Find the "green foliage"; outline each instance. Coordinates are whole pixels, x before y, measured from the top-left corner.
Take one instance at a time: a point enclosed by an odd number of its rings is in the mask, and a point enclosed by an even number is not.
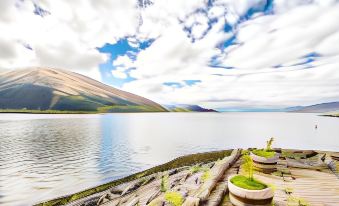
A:
[[[248,155],[243,155],[243,163],[242,165],[244,170],[247,175],[247,177],[251,180],[253,180],[253,173],[254,167],[252,158]]]
[[[139,105],[114,105],[112,106],[105,106],[99,107],[97,108],[98,112],[103,113],[115,112],[117,113],[142,112],[163,112],[156,108],[151,106]]]
[[[169,178],[168,174],[166,174],[162,176],[161,179],[160,191],[162,192],[166,192],[168,190],[169,186]]]
[[[252,153],[259,156],[267,158],[270,158],[275,156],[275,152],[274,151],[262,150],[253,150]]]
[[[290,195],[287,199],[287,206],[307,206],[311,205],[304,199],[299,197],[292,196]]]
[[[288,187],[287,186],[284,190],[286,194],[292,194],[293,190],[293,188]]]
[[[242,175],[236,175],[238,176],[234,176],[231,180],[232,183],[237,186],[245,189],[252,190],[260,190],[264,189],[268,187],[267,185],[259,181],[252,178],[252,179],[249,178]]]
[[[172,108],[171,112],[193,112],[191,110],[184,108],[177,107],[173,109]]]
[[[76,95],[74,96],[61,96],[59,100],[51,107],[51,109],[58,110],[62,110],[81,111],[97,111],[97,108],[104,105],[99,102],[96,102],[90,99],[85,96]]]
[[[277,189],[277,186],[273,184],[266,184],[268,188],[269,187],[274,193]]]
[[[318,153],[316,153],[309,155],[306,154],[301,152],[300,153],[292,152],[294,151],[283,150],[282,153],[282,157],[294,159],[302,159],[309,158],[317,154]]]
[[[41,114],[83,114],[94,113],[98,113],[94,111],[77,111],[59,110],[31,110],[27,109],[23,108],[25,109],[0,109],[0,113],[24,113]]]
[[[267,143],[266,146],[266,151],[270,151],[273,149],[271,147],[273,143],[274,139],[272,136],[266,143]]]
[[[210,170],[206,170],[208,171],[205,171],[201,177],[202,182],[205,182],[212,177],[211,176]]]
[[[215,165],[220,165],[224,163],[223,159],[217,159],[219,160],[215,161]],[[209,169],[208,167],[207,169]]]
[[[167,192],[166,191],[165,196],[166,201],[170,203],[171,205],[176,206],[181,206],[183,203],[183,199],[182,195],[178,192]]]
[[[200,165],[195,165],[191,167],[190,170],[191,174],[192,174],[202,171],[206,171],[210,168],[199,166]]]

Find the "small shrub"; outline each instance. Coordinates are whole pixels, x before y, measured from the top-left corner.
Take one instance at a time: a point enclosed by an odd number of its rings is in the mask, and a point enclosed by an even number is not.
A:
[[[292,196],[289,196],[287,199],[287,206],[296,206],[294,205],[301,206],[307,206],[311,205],[304,199],[299,197]]]
[[[266,143],[267,143],[266,146],[266,151],[270,151],[273,149],[271,147],[273,143],[274,139],[272,136]]]
[[[166,192],[168,190],[169,186],[168,187],[169,182],[168,178],[169,180],[169,177],[167,173],[165,176],[164,174],[161,178],[161,183],[160,188],[161,192]]]
[[[253,150],[252,153],[259,156],[267,158],[270,158],[275,156],[275,152],[274,151],[270,151],[264,150],[260,149],[262,150]]]
[[[252,158],[248,155],[244,155],[243,158],[243,165],[242,165],[244,170],[247,175],[248,179],[253,180],[253,162]]]
[[[251,179],[248,178],[242,175],[236,175],[238,176],[234,176],[231,180],[232,183],[237,186],[245,189],[252,190],[261,190],[267,188],[267,185],[257,180]]]
[[[193,174],[201,171],[205,171],[209,170],[209,168],[200,166],[199,165],[195,165],[191,167],[190,170],[191,174]]]
[[[241,151],[241,154],[244,155],[249,155],[249,153],[250,155],[249,150],[245,150],[245,149]]]
[[[206,182],[209,178],[210,180],[211,175],[210,170],[206,170],[208,171],[205,171],[201,177],[202,182]]]
[[[292,194],[293,190],[293,188],[288,187],[287,186],[284,190],[286,194]]]
[[[265,184],[274,192],[277,190],[277,186],[273,184]]]
[[[171,205],[176,206],[181,206],[183,203],[183,199],[182,195],[178,192],[167,192],[166,191],[165,196],[166,201],[170,203]]]

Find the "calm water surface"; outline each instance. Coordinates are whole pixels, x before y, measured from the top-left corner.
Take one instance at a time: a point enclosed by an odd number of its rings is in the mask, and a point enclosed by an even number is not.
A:
[[[148,113],[146,114],[116,114],[94,115],[58,115],[36,114],[0,114],[0,205],[30,205],[37,202],[78,191],[117,179],[168,161],[180,155],[198,152],[241,147],[262,147],[268,137],[274,136],[276,139],[275,146],[287,148],[315,149],[339,151],[339,118],[322,117],[315,114],[274,113]],[[314,129],[316,123],[319,129]]]

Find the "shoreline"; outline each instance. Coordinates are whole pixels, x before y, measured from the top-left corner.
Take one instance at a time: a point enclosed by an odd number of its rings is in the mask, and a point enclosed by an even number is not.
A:
[[[76,111],[50,110],[0,110],[0,115],[1,113],[8,114],[12,113],[15,114],[105,114],[124,113],[170,113],[167,111],[155,111],[149,112],[151,111],[130,112],[109,112],[91,111]]]
[[[89,202],[98,202],[101,197],[113,188],[128,187],[127,184],[135,184],[132,192],[140,187],[148,184],[158,178],[160,174],[166,173],[171,174],[171,173],[175,174],[182,171],[188,171],[195,165],[206,165],[210,164],[215,165],[221,159],[228,157],[231,155],[232,150],[223,150],[219,151],[207,152],[187,155],[176,158],[173,160],[168,162],[151,168],[128,176],[123,178],[112,181],[101,185],[68,195],[35,204],[39,206],[62,205],[82,205]],[[297,160],[305,159],[309,159],[326,154],[327,156],[331,157],[331,154],[335,154],[335,157],[339,157],[339,152],[330,151],[310,150],[282,149],[283,153],[285,153],[285,158]],[[313,170],[305,166],[305,170]],[[141,184],[136,186],[135,182],[139,182]],[[338,159],[334,160],[338,162]],[[121,191],[119,192],[123,193],[125,192]]]
[[[339,118],[339,114],[324,114],[326,115],[321,115],[319,116],[331,117],[335,117]]]

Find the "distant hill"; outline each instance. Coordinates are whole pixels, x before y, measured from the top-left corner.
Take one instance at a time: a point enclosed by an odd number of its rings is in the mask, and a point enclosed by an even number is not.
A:
[[[9,72],[0,74],[0,109],[5,110],[45,110],[68,111],[85,111],[108,112],[166,112],[167,110],[160,105],[150,100],[134,94],[117,89],[80,74],[64,70],[45,68],[30,68],[28,69],[16,70]]]
[[[289,110],[293,112],[308,113],[321,113],[337,111],[339,110],[339,102],[331,102],[329,103],[324,103],[307,106],[299,107],[295,107],[295,109],[291,110],[293,109]]]
[[[198,105],[179,104],[177,105],[163,105],[166,109],[172,112],[217,112],[217,111],[212,109],[208,109],[201,107]]]

